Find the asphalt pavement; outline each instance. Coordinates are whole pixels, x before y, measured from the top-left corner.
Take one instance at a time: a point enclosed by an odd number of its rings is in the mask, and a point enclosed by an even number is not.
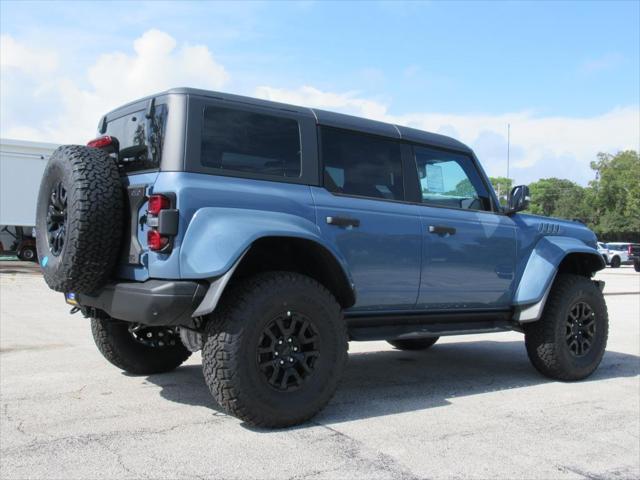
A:
[[[541,376],[528,364],[522,335],[514,332],[444,338],[426,352],[399,352],[383,342],[351,343],[347,372],[329,406],[310,423],[286,430],[258,430],[222,413],[212,399],[202,377],[199,353],[172,374],[133,377],[108,364],[94,347],[87,319],[70,314],[61,294],[50,291],[38,273],[37,265],[2,261],[0,269],[0,479],[45,478],[76,479],[97,478],[274,478],[295,479],[356,478],[439,478],[640,479],[640,275],[631,268],[608,269],[597,276],[607,282],[605,291],[610,317],[610,333],[607,352],[599,369],[589,380],[575,383],[553,382]]]

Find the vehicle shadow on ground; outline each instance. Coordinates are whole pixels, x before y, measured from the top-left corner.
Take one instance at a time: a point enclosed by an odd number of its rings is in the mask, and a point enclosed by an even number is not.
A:
[[[375,417],[448,405],[452,398],[495,392],[544,384],[552,381],[542,376],[531,366],[521,341],[481,341],[437,344],[429,350],[418,352],[405,352],[394,350],[351,353],[345,374],[332,401],[315,419],[316,422],[330,423]],[[221,408],[214,401],[204,381],[200,365],[188,365],[168,374],[148,376],[148,380],[162,388],[161,395],[168,400],[189,405],[205,406],[221,412]],[[586,382],[640,375],[640,357],[629,354],[607,351],[600,367]]]

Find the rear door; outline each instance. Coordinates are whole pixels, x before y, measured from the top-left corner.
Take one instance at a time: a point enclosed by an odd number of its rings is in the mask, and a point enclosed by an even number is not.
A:
[[[396,139],[327,127],[321,127],[321,156],[324,178],[324,187],[311,187],[317,211],[317,223],[324,238],[333,243],[346,260],[356,286],[357,301],[352,310],[392,310],[413,309],[419,290],[421,233],[420,220],[412,206],[405,203],[405,189],[403,180],[400,142]]]
[[[511,301],[514,279],[516,255],[516,237],[515,224],[511,218],[493,211],[489,192],[471,156],[466,154],[419,146],[413,148],[419,192],[421,229],[423,237],[423,258],[420,290],[417,305],[417,309],[463,309],[478,310],[508,307]]]

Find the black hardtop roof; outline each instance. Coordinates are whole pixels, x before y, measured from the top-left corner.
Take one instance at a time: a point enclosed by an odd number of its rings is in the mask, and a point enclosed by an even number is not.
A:
[[[173,94],[178,94],[203,97],[289,111],[313,116],[316,120],[317,124],[322,125],[353,130],[405,140],[417,143],[421,143],[468,152],[472,151],[469,147],[457,140],[447,136],[399,125],[392,124],[360,117],[312,108],[298,106],[250,97],[220,92],[184,87],[171,89],[133,101],[114,110],[107,115],[126,107],[143,102],[156,97]]]

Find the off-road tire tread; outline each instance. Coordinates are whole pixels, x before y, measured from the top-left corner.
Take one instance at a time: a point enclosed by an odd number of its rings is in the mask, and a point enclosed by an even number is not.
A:
[[[100,352],[110,363],[127,372],[138,375],[148,375],[169,372],[178,367],[192,355],[179,340],[175,346],[154,349],[138,343],[128,332],[124,335],[127,325],[123,322],[106,319],[91,318],[91,328],[95,344]]]
[[[555,317],[565,308],[567,296],[579,285],[583,285],[584,290],[593,289],[601,294],[591,280],[581,275],[567,274],[559,274],[555,280],[544,308],[543,314],[540,320],[530,323],[524,324],[526,350],[529,358],[534,367],[545,376],[555,379],[566,381],[581,380],[585,375],[577,375],[562,365],[555,341]],[[604,320],[608,326],[608,316],[606,302],[602,301],[605,316]],[[597,367],[604,354],[604,348],[600,353],[593,371]],[[605,336],[604,342],[606,346],[607,337]],[[608,335],[608,328],[605,335]]]
[[[113,271],[120,253],[123,224],[124,195],[117,164],[107,153],[101,150],[77,145],[67,145],[57,148],[49,162],[65,160],[71,164],[72,177],[70,181],[73,185],[67,187],[67,219],[66,244],[62,252],[61,265],[54,271],[43,267],[45,282],[54,290],[64,292],[91,293],[106,283]],[[40,244],[38,250],[41,262],[43,256],[51,255],[45,231],[39,233],[44,236],[45,249]],[[40,195],[51,195],[43,185],[40,190]]]
[[[335,383],[333,390],[337,384],[342,370],[347,360],[348,339],[346,325],[343,319],[341,308],[333,295],[321,284],[307,276],[289,272],[266,272],[245,280],[230,291],[225,297],[223,303],[209,321],[206,328],[206,337],[203,349],[203,373],[210,390],[217,403],[228,413],[252,425],[260,427],[284,427],[302,423],[312,417],[330,400],[331,396],[316,410],[300,417],[292,417],[285,422],[277,421],[254,408],[249,407],[251,392],[244,390],[238,381],[238,358],[235,354],[234,345],[241,344],[241,337],[247,334],[248,326],[234,315],[235,311],[243,310],[246,304],[252,301],[253,293],[260,290],[278,291],[284,282],[292,282],[301,283],[311,288],[316,289],[339,320],[336,325],[344,330],[339,334],[344,340],[342,365],[338,366],[340,371],[331,376]]]

